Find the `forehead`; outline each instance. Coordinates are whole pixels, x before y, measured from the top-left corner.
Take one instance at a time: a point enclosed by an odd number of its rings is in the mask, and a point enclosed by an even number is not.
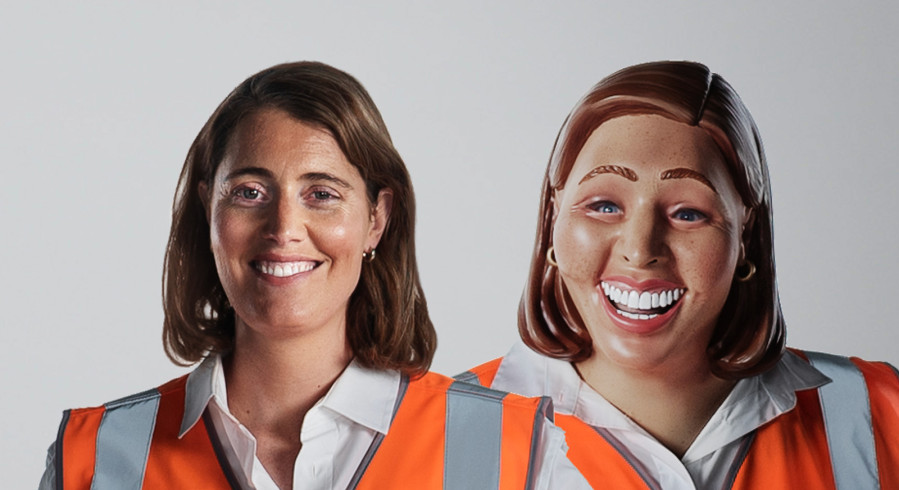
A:
[[[699,172],[711,180],[725,179],[730,181],[722,155],[712,138],[701,128],[692,126],[657,115],[630,115],[614,118],[603,123],[589,137],[576,159],[568,180],[576,182],[593,169],[601,165],[618,165],[627,167],[643,178],[658,177],[662,172],[675,168],[685,168]]]
[[[351,172],[356,170],[349,162],[330,132],[318,126],[294,118],[280,109],[264,109],[246,116],[234,130],[227,142],[221,166],[247,166],[280,167],[284,169],[300,166],[318,166],[327,165]]]

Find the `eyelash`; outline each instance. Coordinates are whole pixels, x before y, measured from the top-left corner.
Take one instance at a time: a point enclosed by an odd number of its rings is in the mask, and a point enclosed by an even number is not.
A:
[[[257,186],[247,185],[241,185],[232,191],[232,194],[236,199],[249,202],[259,202],[265,198],[264,190]],[[255,197],[249,197],[245,194],[249,192],[255,193]]]

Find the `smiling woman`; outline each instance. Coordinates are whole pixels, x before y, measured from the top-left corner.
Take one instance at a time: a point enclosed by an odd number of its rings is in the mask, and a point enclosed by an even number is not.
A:
[[[564,435],[548,420],[549,399],[523,397],[467,385],[427,371],[437,343],[419,280],[414,243],[415,206],[409,175],[370,96],[354,77],[322,63],[302,62],[275,66],[251,76],[226,97],[197,136],[185,161],[177,189],[164,271],[164,343],[170,359],[183,365],[201,362],[192,373],[156,388],[98,407],[65,411],[41,484],[45,489],[346,488],[587,488],[586,482],[564,457]]]
[[[571,461],[595,487],[684,489],[705,488],[899,488],[899,378],[891,365],[784,348],[785,330],[775,280],[770,185],[764,152],[756,125],[732,86],[698,62],[658,62],[628,67],[599,82],[574,108],[559,133],[544,179],[535,250],[519,313],[519,330],[524,343],[514,346],[508,355],[473,369],[459,378],[530,396],[547,395],[554,399],[557,425],[565,429]]]

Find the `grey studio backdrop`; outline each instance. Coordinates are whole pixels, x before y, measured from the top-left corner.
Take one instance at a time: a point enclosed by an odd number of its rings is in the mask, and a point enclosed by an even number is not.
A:
[[[319,59],[355,74],[371,92],[412,175],[418,202],[417,243],[422,279],[441,343],[432,368],[450,374],[503,354],[516,337],[516,311],[532,247],[540,181],[556,132],[575,101],[597,80],[623,66],[656,59],[694,59],[704,62],[733,83],[755,116],[765,142],[773,180],[778,274],[790,345],[899,363],[893,307],[899,302],[893,284],[899,274],[896,255],[899,131],[899,8],[895,2],[568,2],[449,3],[339,2],[322,5],[300,2],[158,2],[142,4],[90,1],[4,5],[0,10],[2,194],[2,282],[0,286],[0,338],[3,402],[1,443],[5,488],[34,488],[63,409],[96,404],[154,386],[186,371],[168,362],[161,347],[161,269],[175,183],[189,144],[219,101],[242,79],[260,69],[286,60]]]

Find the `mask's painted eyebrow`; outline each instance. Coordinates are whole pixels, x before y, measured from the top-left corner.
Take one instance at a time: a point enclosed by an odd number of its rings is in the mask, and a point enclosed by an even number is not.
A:
[[[638,178],[635,172],[629,168],[615,165],[602,165],[594,168],[581,179],[578,184],[579,185],[592,178],[602,174],[610,173],[618,175],[634,182],[638,181]]]
[[[663,180],[689,178],[696,180],[710,188],[713,192],[718,193],[717,191],[710,181],[702,174],[693,170],[685,168],[675,168],[663,171],[659,179]]]

